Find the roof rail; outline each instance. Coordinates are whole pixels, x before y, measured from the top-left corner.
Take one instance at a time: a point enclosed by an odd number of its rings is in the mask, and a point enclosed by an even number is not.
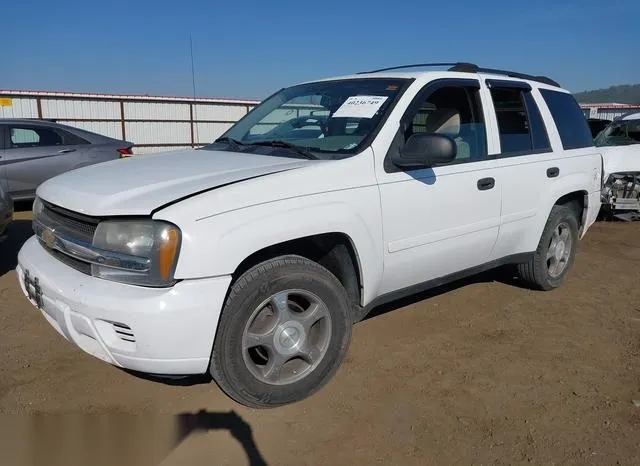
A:
[[[457,64],[449,68],[449,71],[453,71],[475,73],[486,73],[504,75],[511,77],[529,80],[551,85],[557,87],[561,87],[557,82],[545,76],[537,76],[506,70],[487,68],[483,68],[473,64],[465,63]]]
[[[427,63],[403,65],[356,73],[359,74],[367,74],[400,69],[423,67],[449,66],[448,71],[453,71],[471,73],[486,73],[495,74],[534,81],[558,87],[562,87],[557,82],[545,76],[536,76],[512,71],[497,69],[479,67],[478,65],[472,63],[458,62],[453,63]]]
[[[450,67],[463,66],[475,66],[475,65],[468,63],[452,62],[454,63],[431,63],[413,64],[397,66],[368,71],[359,72],[356,74],[364,74],[375,73],[384,71],[388,71],[400,69],[422,67],[448,66]]]

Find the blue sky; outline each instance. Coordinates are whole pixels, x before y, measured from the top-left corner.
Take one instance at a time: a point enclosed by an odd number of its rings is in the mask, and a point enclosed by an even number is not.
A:
[[[118,0],[94,2],[90,0],[25,0],[4,2],[0,32],[0,88],[170,95],[192,95],[188,35],[193,35],[197,94],[203,96],[249,98],[263,98],[281,87],[310,79],[405,63],[448,61],[468,61],[489,67],[501,67],[534,74],[547,74],[569,90],[578,91],[615,85],[640,83],[640,61],[637,56],[640,34],[637,23],[640,12],[639,0],[431,1],[324,0],[320,1],[265,0],[261,1],[172,1],[142,2]]]

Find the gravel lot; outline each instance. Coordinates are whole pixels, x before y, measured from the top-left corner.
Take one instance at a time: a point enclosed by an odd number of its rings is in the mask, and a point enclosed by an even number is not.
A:
[[[374,316],[356,326],[348,358],[332,382],[311,399],[281,409],[253,411],[234,404],[212,383],[195,379],[171,385],[134,376],[84,354],[62,339],[22,296],[13,270],[18,247],[30,234],[29,212],[21,212],[0,252],[0,414],[0,464],[249,464],[307,465],[369,464],[640,464],[640,409],[632,401],[640,399],[640,224],[597,223],[582,242],[576,264],[563,288],[549,293],[528,291],[497,273],[486,274],[377,311]],[[191,423],[174,438],[173,424],[178,414]],[[56,416],[93,413],[101,416]],[[10,416],[38,412],[41,416]]]

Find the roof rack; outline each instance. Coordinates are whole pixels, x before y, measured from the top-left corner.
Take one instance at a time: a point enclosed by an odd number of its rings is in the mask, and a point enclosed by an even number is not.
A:
[[[392,70],[409,68],[424,67],[449,66],[449,67],[464,66],[476,66],[469,63],[464,63],[456,62],[450,63],[431,63],[413,64],[397,66],[368,71],[360,72],[356,74],[366,74]]]
[[[557,82],[545,76],[536,76],[512,71],[497,69],[479,67],[479,66],[471,63],[459,62],[454,63],[433,63],[415,64],[396,66],[370,71],[360,72],[356,74],[366,74],[401,69],[421,67],[450,66],[449,67],[448,71],[453,71],[471,73],[485,73],[503,75],[511,77],[529,80],[538,82],[558,87],[562,87]]]
[[[477,65],[468,63],[460,63],[449,68],[449,71],[453,71],[475,73],[485,73],[503,75],[511,77],[529,80],[551,85],[557,87],[561,87],[556,81],[544,76],[536,76],[512,71],[497,69],[477,67]]]

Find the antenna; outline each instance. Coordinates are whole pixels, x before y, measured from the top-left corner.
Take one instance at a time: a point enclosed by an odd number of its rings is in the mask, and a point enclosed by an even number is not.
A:
[[[195,131],[194,143],[199,142],[198,131],[198,127],[194,120],[197,120],[196,115],[196,104],[195,106],[196,98],[195,71],[194,63],[193,48],[193,43],[192,36],[190,33],[190,46],[191,68],[192,79],[193,99],[194,102],[193,107],[193,115],[192,124],[194,125]]]

